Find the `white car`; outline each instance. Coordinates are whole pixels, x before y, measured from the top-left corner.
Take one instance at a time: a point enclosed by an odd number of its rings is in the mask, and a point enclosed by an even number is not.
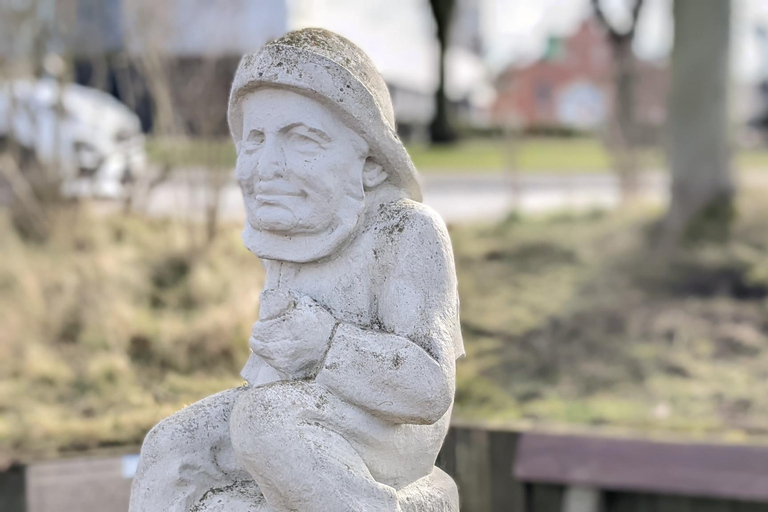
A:
[[[33,81],[16,81],[0,84],[0,137],[12,137],[19,145],[31,151],[41,164],[60,169],[62,180],[62,192],[68,196],[110,198],[119,198],[126,194],[126,184],[135,181],[143,172],[146,161],[145,138],[142,133],[139,118],[126,106],[108,94],[98,90],[74,84],[60,85],[52,78]],[[57,105],[61,105],[61,111],[57,116]]]

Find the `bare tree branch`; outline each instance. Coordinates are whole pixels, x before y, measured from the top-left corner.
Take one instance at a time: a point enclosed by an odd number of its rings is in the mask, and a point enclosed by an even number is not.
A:
[[[623,31],[612,24],[607,17],[600,0],[591,0],[596,19],[607,30],[607,37],[613,54],[614,96],[613,112],[608,131],[608,145],[614,160],[614,169],[620,178],[623,200],[632,199],[636,191],[638,166],[636,150],[637,122],[635,117],[637,72],[632,44],[644,0],[627,0],[631,18],[629,29]]]
[[[617,40],[626,39],[631,39],[634,37],[639,18],[640,13],[644,3],[644,0],[632,0],[631,13],[631,23],[629,28],[625,33],[619,30],[609,22],[604,11],[600,0],[593,0],[591,1],[595,15],[598,20],[607,30],[611,39]]]
[[[49,225],[44,206],[39,202],[30,183],[20,170],[17,161],[9,154],[0,155],[0,174],[6,179],[14,198],[27,215],[29,219],[36,227],[42,231],[47,231]]]

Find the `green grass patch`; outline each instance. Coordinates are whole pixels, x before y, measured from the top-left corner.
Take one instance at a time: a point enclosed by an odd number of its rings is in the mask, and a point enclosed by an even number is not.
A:
[[[424,173],[498,173],[509,170],[531,174],[540,173],[597,173],[610,172],[612,165],[611,156],[599,140],[592,138],[520,138],[510,142],[491,139],[478,139],[462,141],[455,145],[443,146],[411,145],[407,148],[417,168]],[[204,167],[233,168],[236,160],[235,148],[229,139],[163,139],[149,138],[147,145],[149,159],[154,163],[179,167]],[[736,166],[741,169],[768,169],[768,148],[740,151],[736,156]],[[639,151],[639,162],[640,168],[656,170],[665,168],[666,163],[660,147]]]
[[[188,138],[174,139],[162,139],[150,137],[147,142],[147,156],[150,161],[159,165],[167,165],[176,167],[234,168],[236,161],[236,153],[235,148],[231,140],[227,138],[217,139],[192,139]]]
[[[431,172],[457,172],[472,170],[480,173],[485,172],[498,172],[506,166],[506,157],[500,145],[493,141],[476,140],[478,141],[461,142],[455,145],[428,146],[424,145],[412,145],[407,148],[414,163],[419,170],[426,173]]]
[[[761,170],[765,171],[768,170],[768,149],[763,148],[743,150],[736,153],[736,164],[737,168],[747,170]]]
[[[558,139],[533,138],[514,140],[508,143],[498,140],[472,140],[459,143],[453,146],[412,146],[408,148],[414,162],[418,169],[426,173],[433,172],[485,172],[496,173],[505,170],[521,170],[526,173],[547,172],[577,173],[590,172],[607,172],[610,167],[610,158],[598,141],[586,138]]]

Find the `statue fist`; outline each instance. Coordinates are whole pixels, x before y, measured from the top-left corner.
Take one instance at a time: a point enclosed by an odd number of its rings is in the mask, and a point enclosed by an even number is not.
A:
[[[260,319],[253,327],[249,345],[254,353],[260,356],[286,379],[303,379],[314,378],[328,350],[333,332],[337,322],[329,312],[309,297],[296,295],[290,292],[281,290],[271,290],[263,292]]]

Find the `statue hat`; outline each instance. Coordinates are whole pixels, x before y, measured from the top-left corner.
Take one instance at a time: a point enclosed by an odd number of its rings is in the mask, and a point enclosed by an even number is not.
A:
[[[242,59],[234,78],[229,100],[228,119],[233,139],[240,140],[242,136],[242,117],[241,100],[251,92],[262,87],[283,87],[315,99],[328,106],[339,115],[347,125],[361,135],[368,144],[374,159],[383,166],[395,184],[405,191],[410,199],[421,201],[421,191],[415,166],[396,132],[394,112],[389,91],[382,77],[368,56],[349,40],[324,29],[311,28],[291,32],[280,38],[268,43],[257,53],[245,55]]]

